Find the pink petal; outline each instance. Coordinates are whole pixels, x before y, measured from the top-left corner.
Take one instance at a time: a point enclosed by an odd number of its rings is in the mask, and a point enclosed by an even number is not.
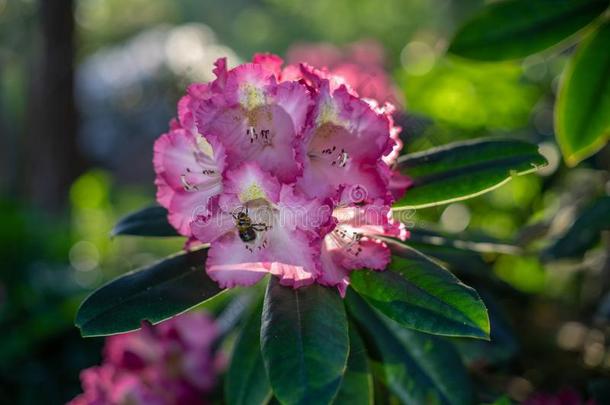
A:
[[[237,286],[247,286],[255,284],[267,274],[269,268],[264,262],[266,251],[255,248],[251,251],[246,248],[246,244],[242,242],[236,232],[232,232],[224,235],[213,243],[209,250],[206,265],[206,270],[209,276],[219,284],[222,288],[229,288]]]
[[[283,185],[280,194],[280,200],[277,206],[280,211],[281,226],[290,230],[300,229],[310,233],[316,236],[320,236],[320,232],[329,227],[334,226],[330,201],[324,202],[318,199],[312,199],[306,198],[304,194],[294,189],[294,187]]]
[[[336,251],[332,251],[328,249],[325,241],[322,247],[320,259],[321,261],[322,271],[317,281],[319,283],[331,287],[336,287],[343,298],[345,296],[346,290],[349,283],[349,276],[350,270],[343,266],[340,262],[340,253]]]
[[[356,160],[361,161],[375,161],[390,151],[394,142],[390,138],[390,122],[386,114],[375,110],[366,102],[350,94],[344,85],[332,93],[332,105],[326,108],[334,108],[338,116],[338,122],[343,123],[344,128],[350,133],[353,146],[349,151],[350,155]]]
[[[293,231],[289,229],[280,227],[275,227],[268,232],[268,238],[270,267],[269,272],[280,278],[280,284],[297,288],[313,283],[319,272],[319,261],[318,259],[320,247],[320,240],[311,238],[304,232],[298,229]]]
[[[304,124],[311,101],[305,88],[297,83],[285,83],[277,84],[274,76],[260,64],[243,64],[227,73],[226,84],[221,92],[217,91],[213,97],[200,103],[195,113],[198,130],[202,133],[211,134],[221,141],[227,150],[229,168],[233,168],[246,161],[255,161],[264,169],[272,172],[285,182],[294,181],[300,170],[296,157],[295,147],[296,137]]]
[[[266,70],[272,74],[278,79],[281,75],[281,67],[284,61],[277,55],[269,53],[256,53],[253,57],[252,62],[256,64],[262,65]]]
[[[396,170],[392,170],[389,181],[389,189],[392,194],[394,201],[396,201],[402,198],[407,190],[412,187],[413,183],[412,179],[407,176],[402,174]]]
[[[309,195],[321,198],[332,197],[338,192],[341,186],[359,186],[367,191],[369,199],[387,196],[387,178],[380,173],[378,164],[383,156],[391,151],[393,141],[390,137],[390,122],[387,116],[374,110],[366,103],[349,94],[344,85],[331,93],[329,81],[322,80],[317,105],[313,113],[310,126],[304,140],[304,170],[300,186]]]
[[[224,201],[231,200],[231,195],[236,196],[241,204],[260,199],[275,203],[279,201],[281,187],[279,182],[275,177],[264,171],[255,163],[248,162],[233,170],[227,171],[224,193],[223,197]],[[235,207],[229,207],[230,204],[221,202],[221,206],[225,207],[225,210],[229,210]]]
[[[228,232],[233,231],[235,229],[235,220],[230,212],[223,211],[216,205],[212,205],[207,213],[198,215],[190,224],[190,228],[192,233],[195,238],[202,243],[210,243]]]
[[[322,198],[338,198],[343,201],[350,202],[362,202],[387,196],[387,182],[378,170],[377,166],[366,163],[359,164],[350,160],[342,167],[335,165],[328,161],[310,157],[304,164],[303,176],[297,182],[298,188],[311,197]],[[345,191],[344,195],[337,194]],[[359,190],[353,194],[349,192]]]
[[[335,208],[332,215],[337,219],[338,227],[346,228],[350,232],[355,232],[370,236],[382,236],[397,237],[405,241],[407,234],[404,225],[399,222],[392,219],[390,206],[386,205],[381,199],[362,206],[352,206]]]
[[[210,143],[199,135],[194,135],[182,128],[177,128],[162,136],[155,142],[153,161],[156,173],[157,201],[169,211],[168,220],[182,235],[191,235],[189,223],[200,213],[206,212],[208,203],[211,197],[218,194],[222,190],[221,173],[224,167],[224,148],[219,144],[214,142]]]
[[[343,251],[341,263],[344,268],[351,269],[360,269],[364,268],[376,270],[384,270],[390,262],[391,256],[389,248],[382,242],[373,238],[368,238],[364,237],[360,242],[356,248],[349,251]]]

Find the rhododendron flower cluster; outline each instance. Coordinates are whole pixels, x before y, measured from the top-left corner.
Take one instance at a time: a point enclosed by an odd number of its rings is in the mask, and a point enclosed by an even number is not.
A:
[[[364,268],[383,270],[391,260],[388,247],[375,237],[381,235],[405,238],[407,231],[391,219],[390,206],[409,184],[408,180],[391,169],[402,145],[398,141],[399,130],[392,121],[393,106],[361,97],[343,79],[305,64],[282,66],[283,61],[276,55],[258,54],[250,62],[228,70],[225,59],[219,59],[215,65],[216,79],[210,83],[192,84],[178,104],[178,118],[172,121],[169,131],[155,142],[154,156],[158,202],[168,209],[168,221],[192,243],[210,243],[206,267],[208,275],[224,287],[253,284],[269,273],[278,277],[281,284],[296,288],[316,282],[324,285],[337,287],[343,295],[349,282],[349,271]]]
[[[172,404],[205,404],[205,395],[214,387],[218,370],[223,360],[213,352],[213,344],[218,336],[217,328],[213,320],[203,313],[190,313],[176,317],[156,326],[145,323],[139,331],[108,337],[105,344],[103,365],[81,371],[81,380],[84,392],[69,403],[72,405],[141,404],[163,405]]]

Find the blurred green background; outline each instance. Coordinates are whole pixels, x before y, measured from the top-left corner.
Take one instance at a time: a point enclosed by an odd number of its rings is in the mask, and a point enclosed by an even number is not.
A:
[[[231,64],[250,59],[254,52],[270,51],[283,55],[297,43],[329,43],[339,47],[360,40],[375,40],[385,48],[386,66],[406,99],[406,113],[400,118],[407,153],[459,140],[492,135],[510,135],[538,143],[550,163],[540,174],[520,177],[492,193],[468,202],[421,210],[406,219],[411,227],[428,227],[445,232],[497,238],[523,248],[516,254],[485,254],[475,259],[458,250],[449,252],[455,271],[466,280],[488,279],[514,327],[520,350],[492,367],[471,364],[474,378],[482,385],[518,401],[536,390],[573,386],[581,390],[610,375],[609,324],[610,313],[610,239],[607,231],[571,260],[548,260],[539,253],[571,225],[580,211],[608,191],[610,152],[607,148],[570,171],[563,164],[553,136],[552,110],[559,79],[570,51],[532,56],[518,62],[480,63],[444,55],[456,27],[485,4],[478,0],[257,0],[225,0],[221,2],[190,0],[0,0],[0,327],[0,403],[63,403],[79,392],[78,371],[99,362],[100,339],[81,339],[72,322],[78,303],[90,291],[108,279],[182,248],[182,240],[109,239],[110,228],[120,216],[154,201],[152,144],[175,113],[175,104],[188,82],[210,80],[213,60],[227,55]]]

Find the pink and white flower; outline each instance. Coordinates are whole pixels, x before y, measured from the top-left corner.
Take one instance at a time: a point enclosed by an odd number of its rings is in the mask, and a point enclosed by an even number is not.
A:
[[[159,203],[168,209],[170,222],[183,234],[198,242],[210,244],[206,266],[207,274],[223,287],[255,284],[267,274],[277,275],[281,284],[298,288],[315,282],[336,287],[344,294],[352,270],[363,268],[383,270],[390,260],[389,249],[376,236],[406,237],[404,230],[390,219],[390,205],[410,184],[409,179],[394,171],[393,166],[402,146],[398,136],[400,130],[392,121],[393,106],[362,98],[341,76],[303,64],[282,67],[283,59],[271,54],[256,54],[252,62],[228,69],[223,58],[216,62],[216,79],[209,83],[191,85],[178,105],[179,121],[172,124],[170,133],[162,136],[154,147]]]
[[[225,147],[228,159],[228,168],[233,169],[245,161],[257,162],[263,169],[273,173],[283,182],[293,182],[300,173],[301,168],[296,155],[297,135],[303,130],[312,100],[305,86],[297,82],[286,82],[278,83],[274,74],[267,65],[255,63],[241,65],[228,71],[224,62],[219,62],[216,69],[217,79],[210,86],[211,94],[200,100],[194,113],[195,121],[199,132],[213,135]]]
[[[223,287],[254,284],[268,273],[278,276],[282,284],[297,287],[310,284],[319,276],[319,255],[321,236],[318,230],[328,226],[330,222],[330,208],[316,199],[307,198],[292,187],[281,183],[274,177],[253,163],[249,163],[227,173],[224,192],[219,201],[216,211],[208,215],[203,215],[191,224],[194,234],[201,242],[211,243],[206,265],[208,275]],[[237,224],[241,215],[245,215],[251,226],[252,232],[245,235]]]
[[[408,234],[403,225],[393,220],[388,206],[384,204],[383,200],[378,200],[364,206],[339,206],[334,209],[333,216],[336,221],[336,227],[325,236],[321,252],[321,259],[323,270],[319,280],[320,284],[337,287],[341,295],[344,296],[349,282],[349,273],[353,270],[366,268],[376,270],[384,270],[390,261],[391,253],[385,243],[375,238],[375,236],[383,236],[394,237],[404,240]]]
[[[169,221],[182,235],[191,236],[189,225],[193,217],[199,213],[207,211],[209,200],[222,191],[222,174],[226,163],[225,148],[214,138],[207,138],[197,132],[192,122],[191,114],[186,105],[190,100],[190,96],[185,96],[180,103],[180,121],[172,121],[169,132],[163,135],[155,142],[153,159],[156,175],[155,183],[157,187],[157,199],[158,203],[169,210]]]
[[[393,142],[389,135],[391,127],[387,116],[372,109],[370,105],[350,94],[346,86],[341,86],[333,91],[328,80],[322,78],[316,96],[316,105],[312,112],[309,126],[304,134],[302,143],[304,167],[303,176],[298,183],[300,188],[310,195],[320,198],[335,198],[342,186],[360,186],[367,190],[368,198],[385,198],[388,193],[387,185],[378,165],[383,164],[382,157],[391,153]]]

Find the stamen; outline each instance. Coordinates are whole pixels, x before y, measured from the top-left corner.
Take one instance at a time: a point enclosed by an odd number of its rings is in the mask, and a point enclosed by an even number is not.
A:
[[[364,234],[358,232],[345,230],[346,229],[336,228],[331,234],[335,243],[337,247],[345,249],[346,252],[351,253],[357,256],[361,253],[362,249],[360,246],[360,242]]]
[[[349,159],[349,154],[346,150],[342,148],[338,152],[336,145],[332,145],[334,146],[322,149],[320,155],[314,152],[309,152],[309,156],[312,158],[321,158],[329,162],[331,166],[345,167]]]
[[[341,167],[345,167],[346,164],[349,158],[349,156],[347,152],[343,149],[342,149],[337,159],[340,168]]]
[[[247,128],[246,133],[246,137],[247,135],[250,139],[250,143],[253,143],[258,137],[258,135],[255,128],[252,126],[251,126]]]
[[[251,144],[256,141],[260,141],[263,145],[267,145],[271,144],[270,131],[269,129],[262,129],[259,134],[254,126],[249,126],[246,130],[246,135],[249,139]]]
[[[186,179],[186,174],[182,174],[180,177],[180,180],[183,186],[185,191],[190,192],[194,192],[199,190],[197,186],[195,185],[190,184]]]
[[[216,174],[216,170],[212,169],[203,169],[202,168],[201,173],[208,176],[212,176]],[[190,168],[186,168],[187,173],[193,173],[193,172]]]

